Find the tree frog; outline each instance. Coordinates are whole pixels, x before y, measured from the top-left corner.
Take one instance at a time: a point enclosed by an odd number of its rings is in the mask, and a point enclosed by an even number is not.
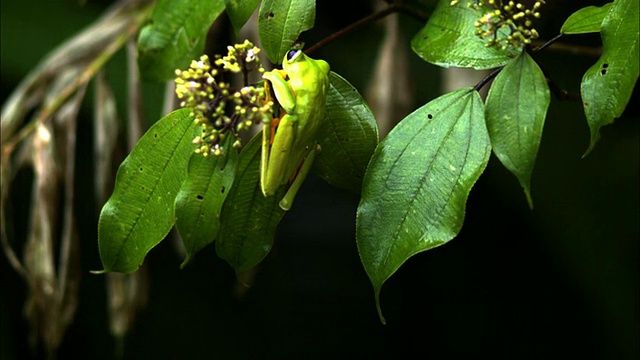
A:
[[[310,169],[316,154],[320,149],[317,138],[320,125],[325,116],[326,94],[329,84],[330,65],[325,61],[313,59],[307,56],[299,48],[288,51],[283,60],[283,69],[263,73],[267,94],[273,93],[277,101],[275,108],[281,111],[263,129],[260,182],[264,196],[272,196],[282,185],[291,184],[279,205],[284,210],[289,210],[298,191]]]

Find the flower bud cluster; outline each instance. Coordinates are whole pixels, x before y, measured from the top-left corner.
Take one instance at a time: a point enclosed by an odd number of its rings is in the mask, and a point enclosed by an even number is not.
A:
[[[531,41],[539,37],[537,30],[533,26],[534,20],[541,17],[539,10],[545,0],[536,1],[530,9],[521,3],[513,1],[493,0],[474,0],[468,3],[468,6],[484,14],[479,20],[475,22],[476,34],[485,41],[485,46],[492,47],[502,50],[506,50],[510,48],[518,49],[523,46],[531,43]],[[456,5],[460,0],[453,0],[450,5]]]
[[[228,47],[228,54],[223,57],[217,55],[212,66],[207,55],[202,55],[198,61],[193,60],[188,70],[176,70],[176,95],[181,100],[180,107],[189,107],[195,122],[202,126],[202,134],[196,137],[192,142],[198,146],[195,152],[206,156],[210,154],[219,155],[223,153],[221,144],[229,132],[234,138],[233,147],[238,147],[242,145],[239,132],[248,129],[253,125],[270,119],[272,111],[273,103],[265,101],[265,92],[263,87],[248,85],[248,76],[251,71],[265,72],[257,55],[260,50],[247,40],[243,43]],[[245,86],[240,89],[233,89],[228,82],[223,81],[222,74],[229,73],[242,73]]]

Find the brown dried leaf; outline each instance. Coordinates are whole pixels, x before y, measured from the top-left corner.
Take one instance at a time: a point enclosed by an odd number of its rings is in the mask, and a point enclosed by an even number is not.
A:
[[[118,138],[119,124],[115,98],[111,89],[108,83],[105,79],[104,72],[100,72],[95,79],[94,116],[94,172],[96,197],[97,203],[100,207],[106,202],[108,195],[112,191],[114,175],[113,171],[114,153],[116,149]]]

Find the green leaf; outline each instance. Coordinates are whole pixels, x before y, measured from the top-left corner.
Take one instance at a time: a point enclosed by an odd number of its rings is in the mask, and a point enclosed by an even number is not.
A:
[[[237,36],[240,30],[245,24],[255,10],[260,0],[224,0],[226,7],[227,16],[228,15],[234,29],[236,36]]]
[[[285,192],[284,186],[272,197],[264,197],[260,188],[261,132],[245,146],[239,157],[234,183],[223,206],[221,217],[221,226],[219,236],[216,245],[217,254],[231,265],[238,274],[245,272],[259,263],[269,252],[272,246],[277,226],[285,212],[278,205]]]
[[[475,34],[476,28],[473,24],[484,15],[480,12],[466,5],[474,0],[463,0],[454,6],[450,6],[451,0],[441,0],[425,27],[416,34],[412,40],[411,45],[414,52],[427,62],[444,67],[468,67],[476,69],[486,69],[499,67],[505,64],[518,54],[520,50],[513,50],[501,51],[492,47],[486,47],[484,41]]]
[[[314,26],[315,16],[315,0],[263,0],[259,12],[258,28],[260,40],[263,48],[268,58],[272,63],[277,64],[281,63],[283,58],[286,53],[294,44],[302,32],[310,29]]]
[[[588,6],[577,11],[567,18],[560,31],[563,34],[579,34],[599,32],[601,28],[601,25],[603,20],[610,10],[612,3],[607,3],[601,7],[593,6]]]
[[[128,273],[134,272],[142,262],[146,254],[163,239],[174,225],[174,202],[181,185],[187,174],[188,161],[194,150],[193,139],[201,130],[189,114],[190,109],[184,109],[173,112],[161,119],[148,130],[120,166],[116,178],[115,188],[112,195],[101,211],[98,226],[98,239],[100,254],[105,273],[109,271]]]
[[[485,169],[490,156],[491,146],[484,120],[484,111],[481,98],[473,88],[466,88],[444,95],[430,102],[409,115],[397,125],[377,147],[364,178],[361,200],[357,212],[357,243],[362,263],[373,285],[379,313],[383,322],[379,301],[379,293],[382,285],[406,260],[415,254],[441,245],[454,238],[462,227],[467,197],[473,185]]]
[[[193,154],[188,164],[188,177],[184,182],[176,198],[175,208],[176,214],[176,227],[180,234],[186,250],[186,256],[182,266],[183,268],[193,255],[217,238],[220,225],[220,214],[223,203],[233,183],[238,156],[236,149],[232,147],[233,137],[228,137],[223,145],[223,149],[229,149],[222,155],[205,157],[200,154]]]
[[[168,80],[174,77],[175,70],[188,67],[191,61],[198,58],[203,54],[206,36],[211,25],[224,9],[224,0],[210,0],[206,1],[194,0],[158,0],[151,17],[150,23],[141,29],[138,40],[138,61],[142,78],[146,80],[161,81]]]
[[[581,87],[581,92],[585,114],[590,128],[590,144],[586,152],[585,156],[592,150],[600,136],[600,127],[611,123],[622,114],[629,101],[639,74],[639,59],[638,55],[639,29],[638,3],[634,0],[616,0],[602,23],[601,35],[603,43],[603,52],[600,58],[583,76]]]
[[[320,131],[319,141],[322,151],[315,157],[313,169],[315,173],[334,186],[352,190],[359,193],[365,170],[378,142],[378,134],[377,123],[371,110],[356,89],[338,74],[331,72],[330,77],[330,87],[327,94],[326,117],[323,127]]]
[[[485,113],[487,126],[491,140],[493,151],[505,167],[511,171],[518,179],[525,192],[526,197],[530,207],[534,206],[530,194],[530,181],[540,143],[547,110],[550,102],[550,94],[545,76],[529,54],[523,52],[519,57],[508,63],[496,78],[492,84],[486,100]]]

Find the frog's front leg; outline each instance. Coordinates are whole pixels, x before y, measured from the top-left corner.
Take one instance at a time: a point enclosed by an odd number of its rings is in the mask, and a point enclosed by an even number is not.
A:
[[[287,113],[293,113],[295,108],[296,98],[294,93],[289,84],[286,80],[286,74],[281,70],[272,70],[274,71],[267,72],[263,74],[263,78],[268,81],[271,88],[272,88],[278,103]]]
[[[279,206],[284,210],[288,211],[291,207],[297,193],[309,172],[312,166],[316,154],[320,152],[321,148],[318,143],[314,148],[310,149],[308,153],[305,157],[301,166],[283,199],[279,202]]]

